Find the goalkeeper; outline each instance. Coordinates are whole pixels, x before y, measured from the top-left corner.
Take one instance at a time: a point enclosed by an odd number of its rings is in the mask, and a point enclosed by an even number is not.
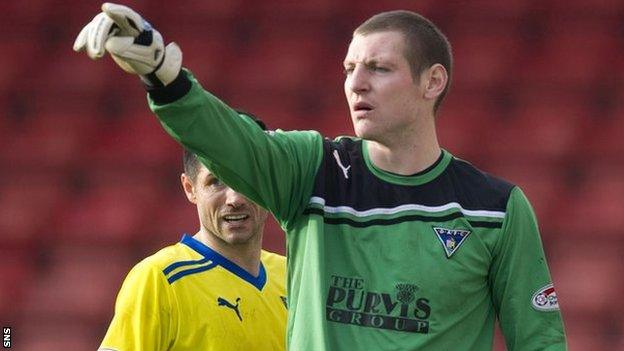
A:
[[[545,258],[534,213],[521,188],[483,172],[440,147],[436,137],[435,115],[448,90],[452,69],[451,45],[437,27],[424,17],[409,11],[384,12],[371,17],[355,30],[344,61],[345,93],[356,137],[325,139],[315,131],[262,131],[201,87],[190,71],[181,69],[182,55],[177,44],[163,45],[162,36],[130,8],[104,3],[102,12],[79,35],[73,49],[86,51],[91,58],[100,58],[107,51],[124,70],[139,75],[147,88],[150,106],[170,135],[198,155],[201,161],[224,182],[271,212],[287,233],[289,310],[287,340],[291,350],[486,350],[492,348],[495,319],[499,320],[508,350],[562,350],[567,347],[556,295]]]

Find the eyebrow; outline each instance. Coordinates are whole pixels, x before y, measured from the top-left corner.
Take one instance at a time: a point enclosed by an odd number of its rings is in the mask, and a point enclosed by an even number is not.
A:
[[[389,60],[385,60],[377,58],[372,58],[372,59],[361,61],[353,61],[347,60],[343,61],[343,66],[354,66],[356,63],[361,62],[366,66],[368,67],[381,65],[381,64],[392,67],[396,67],[396,64]]]

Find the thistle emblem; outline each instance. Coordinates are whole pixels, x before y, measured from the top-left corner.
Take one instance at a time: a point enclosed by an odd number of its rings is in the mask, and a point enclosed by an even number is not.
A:
[[[406,305],[414,301],[415,297],[414,293],[419,289],[416,285],[404,283],[400,283],[395,285],[395,287],[398,291],[396,296],[399,301]]]

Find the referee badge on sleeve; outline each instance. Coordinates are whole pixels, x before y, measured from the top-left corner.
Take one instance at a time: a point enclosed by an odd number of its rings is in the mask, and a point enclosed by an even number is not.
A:
[[[438,227],[433,227],[433,231],[434,230],[443,247],[446,254],[447,258],[450,258],[459,248],[464,242],[471,232],[467,230],[451,229],[444,228]]]

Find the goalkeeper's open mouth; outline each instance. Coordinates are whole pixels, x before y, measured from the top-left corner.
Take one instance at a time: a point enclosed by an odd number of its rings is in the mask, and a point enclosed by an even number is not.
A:
[[[362,117],[374,109],[373,105],[370,104],[366,102],[361,101],[354,104],[352,109],[354,118],[355,117]]]

